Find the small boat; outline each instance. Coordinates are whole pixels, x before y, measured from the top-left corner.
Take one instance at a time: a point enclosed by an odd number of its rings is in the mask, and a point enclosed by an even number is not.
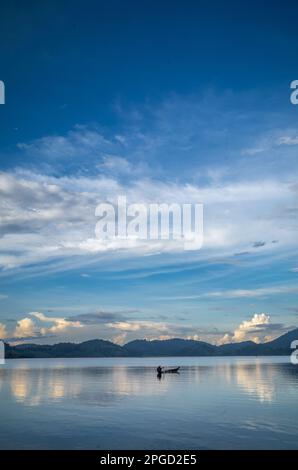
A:
[[[179,367],[167,369],[161,371],[161,373],[178,373],[180,368],[180,365]]]

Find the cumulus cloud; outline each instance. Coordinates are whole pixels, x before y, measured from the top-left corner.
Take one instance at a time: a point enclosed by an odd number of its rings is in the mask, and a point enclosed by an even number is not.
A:
[[[168,321],[129,320],[131,321],[122,321],[106,324],[106,327],[110,329],[110,334],[115,342],[120,342],[121,344],[135,339],[160,340],[176,338],[180,338],[205,341],[213,342],[217,342],[219,335],[224,335],[223,331],[216,330],[215,328],[200,328],[190,323],[176,323]],[[113,330],[115,330],[115,335],[113,335]]]
[[[0,339],[2,340],[6,338],[7,338],[7,334],[6,325],[2,323],[0,323]]]
[[[119,321],[107,323],[106,326],[107,328],[112,330],[111,334],[114,341],[120,344],[122,344],[131,340],[139,338],[142,339],[161,339],[162,335],[170,333],[173,329],[172,325],[160,322],[156,322],[141,320],[136,320],[134,321]],[[113,330],[117,331],[113,334]]]
[[[284,329],[284,325],[279,323],[272,323],[269,315],[265,313],[258,314],[254,314],[250,320],[245,320],[237,327],[233,333],[224,335],[219,342],[221,344],[242,342],[243,341],[254,341],[255,343],[259,343],[269,341],[279,336]]]
[[[268,341],[278,336],[284,331],[289,331],[282,323],[272,323],[269,315],[264,313],[256,314],[249,320],[245,320],[232,332],[211,327],[207,328],[201,328],[190,323],[176,323],[169,321],[154,321],[139,319],[129,319],[129,312],[101,312],[82,314],[68,318],[47,316],[40,312],[32,312],[18,322],[13,332],[8,332],[5,324],[0,324],[0,331],[2,337],[13,343],[30,342],[38,339],[38,343],[53,343],[69,341],[79,342],[99,338],[109,340],[121,344],[137,339],[145,339],[149,340],[160,339],[181,338],[197,340],[218,344],[232,343],[251,340],[257,343]]]
[[[78,321],[72,321],[65,318],[57,317],[48,317],[40,312],[32,312],[27,316],[17,321],[15,329],[8,333],[5,325],[2,325],[2,331],[6,338],[13,342],[20,342],[24,340],[31,340],[55,337],[61,333],[73,332],[76,329],[84,326]]]
[[[128,310],[119,312],[107,312],[103,311],[76,315],[68,318],[48,316],[41,312],[31,312],[25,317],[17,321],[17,325],[13,331],[7,332],[6,326],[3,324],[3,334],[8,341],[14,343],[29,342],[38,340],[38,343],[53,343],[69,341],[79,342],[99,338],[113,341],[120,344],[136,339],[146,339],[151,340],[156,339],[175,338],[179,337],[187,339],[199,339],[212,341],[224,333],[213,328],[209,329],[199,328],[191,324],[185,323],[181,324],[168,321],[154,321],[139,319],[132,319],[131,315],[136,313],[136,310]]]
[[[58,342],[67,338],[72,341],[82,341],[97,337],[114,340],[115,342],[122,343],[130,334],[139,333],[140,337],[157,338],[164,332],[173,330],[173,326],[156,322],[140,321],[125,321],[121,313],[106,312],[102,312],[78,315],[70,318],[56,317],[47,316],[40,312],[31,312],[28,317],[18,320],[14,331],[8,334],[5,324],[0,324],[0,332],[3,338],[8,338],[12,342],[32,341],[37,339],[41,342],[48,341],[50,337],[50,342]],[[97,325],[101,326],[99,330],[93,328]]]
[[[16,338],[20,338],[33,337],[38,336],[38,331],[34,322],[31,318],[27,317],[18,321],[14,333],[14,337]]]
[[[158,333],[164,332],[169,330],[169,325],[165,324],[165,323],[146,321],[138,320],[140,321],[121,321],[113,323],[108,323],[107,326],[116,329],[120,331],[133,332],[143,330],[152,330],[160,332]]]
[[[43,313],[39,312],[32,312],[31,315],[36,318],[40,321],[46,323],[52,324],[51,326],[45,327],[41,327],[39,331],[40,331],[41,335],[53,334],[57,334],[65,330],[72,328],[82,328],[82,323],[78,321],[72,321],[64,318],[58,317],[46,317]]]

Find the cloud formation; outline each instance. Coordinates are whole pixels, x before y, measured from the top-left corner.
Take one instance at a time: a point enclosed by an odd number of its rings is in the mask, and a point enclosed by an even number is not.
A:
[[[74,321],[59,317],[46,317],[43,313],[39,312],[32,312],[31,315],[36,318],[41,322],[48,324],[52,324],[51,326],[45,327],[40,328],[40,333],[43,335],[53,334],[57,334],[67,329],[74,328],[81,328],[82,326],[81,322],[77,321]]]
[[[0,339],[2,340],[6,338],[7,336],[7,334],[6,325],[2,323],[0,323]]]
[[[280,323],[272,323],[269,315],[264,313],[256,314],[249,320],[244,320],[233,332],[210,327],[201,328],[184,320],[182,324],[159,319],[159,321],[138,319],[131,318],[131,314],[137,311],[110,312],[100,311],[93,313],[80,314],[69,318],[47,316],[41,312],[32,312],[18,321],[14,330],[10,331],[5,324],[0,324],[0,337],[12,343],[19,343],[36,341],[43,344],[70,341],[80,342],[98,338],[109,340],[119,344],[123,344],[136,339],[145,339],[149,340],[160,339],[182,338],[209,342],[215,344],[235,343],[250,340],[257,343],[269,341],[290,329]]]
[[[4,324],[0,327],[3,337],[12,343],[17,343],[37,341],[39,343],[53,343],[69,341],[84,341],[95,338],[108,339],[120,344],[136,339],[166,339],[178,337],[190,339],[215,341],[214,340],[224,333],[212,328],[200,328],[189,323],[178,323],[162,320],[158,321],[138,319],[132,318],[132,314],[136,314],[136,310],[127,311],[111,312],[100,311],[93,313],[80,314],[68,318],[47,316],[41,312],[31,312],[25,317],[17,321],[15,328],[10,331]]]
[[[103,176],[89,178],[83,177],[55,177],[26,172],[11,172],[0,174],[0,212],[1,216],[0,229],[1,236],[0,243],[0,266],[5,269],[67,258],[71,260],[74,256],[109,255],[125,252],[133,256],[167,252],[184,254],[184,245],[179,242],[170,244],[166,239],[154,244],[146,240],[103,240],[96,238],[94,231],[96,222],[95,209],[100,202],[106,201],[115,202],[119,195],[126,195],[129,203],[135,202],[154,203],[202,203],[209,209],[205,211],[204,244],[200,256],[246,251],[251,245],[251,241],[266,232],[280,240],[279,246],[297,246],[297,240],[294,221],[278,224],[280,215],[278,207],[290,207],[296,197],[296,193],[288,183],[280,183],[276,181],[264,181],[261,187],[257,182],[245,181],[219,186],[203,186],[173,183],[164,183],[148,179],[125,183]],[[262,244],[262,249],[273,250],[276,245],[265,246],[265,240]],[[292,217],[285,212],[282,217]]]
[[[6,169],[0,176],[0,276],[15,279],[78,268],[82,274],[80,288],[83,294],[85,286],[96,296],[96,274],[88,281],[88,270],[81,267],[93,264],[98,273],[109,270],[110,282],[118,276],[124,281],[126,275],[144,277],[161,272],[165,280],[168,267],[174,260],[178,271],[185,261],[190,267],[210,262],[210,272],[219,263],[248,268],[248,262],[268,264],[269,259],[289,260],[297,250],[297,205],[298,187],[295,177],[297,173],[297,129],[292,128],[293,117],[259,110],[259,97],[246,94],[222,93],[220,97],[215,93],[209,92],[196,96],[171,96],[155,106],[146,105],[141,109],[118,109],[120,123],[115,131],[96,126],[77,125],[64,134],[49,135],[19,144],[17,156],[11,164],[8,154]],[[149,242],[131,239],[127,242],[98,240],[93,232],[96,224],[95,209],[100,202],[115,202],[119,195],[126,195],[129,202],[204,203],[204,248],[188,257],[180,246],[162,241],[153,247]],[[19,340],[24,334],[26,338],[54,336],[56,340],[88,339],[95,336],[122,341],[144,336],[151,338],[180,336],[201,339],[213,338],[207,331],[181,321],[179,325],[165,319],[163,323],[138,321],[125,313],[98,311],[67,318],[47,317],[43,314],[27,315],[14,327]],[[177,292],[183,294],[179,299],[212,299],[221,306],[221,299],[240,299],[260,298],[277,294],[296,294],[298,288],[282,279],[283,285],[267,286],[266,277],[254,289],[254,281],[247,268],[235,283],[210,285]],[[118,273],[137,264],[145,268],[142,272]],[[9,335],[5,327],[2,334]],[[14,167],[16,160],[21,167]]]
[[[82,125],[77,125],[65,135],[53,135],[40,138],[27,143],[19,143],[17,147],[28,155],[40,158],[48,158],[52,160],[60,160],[90,156],[100,156],[102,152],[111,150],[113,147],[113,143],[103,135],[98,127],[89,127]]]
[[[253,341],[256,343],[260,343],[270,341],[279,336],[284,329],[284,325],[279,323],[272,323],[269,315],[265,313],[258,314],[254,314],[250,320],[245,320],[237,327],[233,333],[224,335],[222,339],[218,342],[221,344],[232,343],[236,343],[246,341]]]
[[[76,321],[80,322],[81,324],[88,325],[92,325],[101,324],[125,320],[125,316],[129,313],[132,313],[136,311],[132,311],[116,312],[107,312],[103,311],[87,313],[79,314],[68,318],[67,321],[71,322]]]
[[[73,333],[75,329],[83,327],[83,324],[75,320],[74,321],[59,317],[48,317],[40,312],[31,312],[29,315],[19,320],[17,320],[16,325],[13,331],[8,331],[6,325],[0,323],[0,337],[7,339],[12,342],[23,342],[21,341],[40,339],[59,336],[60,333],[69,332]]]
[[[270,296],[275,295],[298,294],[298,285],[275,285],[277,286],[261,287],[250,289],[237,289],[217,291],[206,292],[201,294],[188,296],[177,296],[167,297],[167,300],[191,300],[208,298],[221,299],[235,299],[256,298]]]
[[[34,322],[31,318],[27,317],[18,321],[13,335],[14,335],[15,338],[19,338],[36,337],[40,336],[40,334]]]
[[[119,195],[126,195],[129,202],[203,203],[206,208],[204,242],[200,257],[221,255],[249,251],[253,244],[261,252],[277,249],[266,238],[266,233],[279,242],[280,249],[296,246],[297,221],[293,216],[298,192],[294,177],[297,161],[295,150],[297,130],[290,125],[292,119],[259,111],[259,97],[241,93],[223,92],[220,97],[215,91],[206,90],[195,96],[170,96],[158,103],[136,108],[124,109],[118,102],[117,111],[120,125],[115,131],[103,129],[100,125],[76,125],[66,133],[43,136],[32,141],[18,143],[18,149],[25,162],[30,162],[30,172],[27,163],[21,168],[12,168],[0,175],[0,236],[0,266],[5,270],[49,262],[56,263],[62,259],[72,261],[76,258],[82,264],[93,256],[110,258],[124,253],[134,257],[150,254],[174,253],[183,255],[181,246],[161,242],[157,245],[131,240],[127,243],[116,241],[103,243],[94,236],[94,229],[97,221],[93,212],[100,202],[115,201]],[[253,161],[242,155],[252,142],[259,159]],[[227,167],[227,141],[231,162]]]

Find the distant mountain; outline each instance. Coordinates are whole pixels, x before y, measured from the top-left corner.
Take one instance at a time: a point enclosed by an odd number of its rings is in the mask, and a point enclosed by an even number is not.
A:
[[[244,341],[246,342],[234,343],[225,344],[218,347],[219,356],[220,355],[254,355],[256,350],[257,344],[252,341]]]
[[[124,348],[130,355],[137,356],[211,356],[215,355],[217,351],[217,347],[205,342],[181,339],[175,338],[177,339],[147,341],[148,340],[136,340],[126,344]]]
[[[6,344],[6,358],[48,358],[95,357],[136,357],[179,356],[225,356],[240,355],[244,356],[261,355],[290,355],[292,351],[290,346],[293,340],[298,340],[298,328],[297,328],[270,342],[259,344],[249,341],[237,343],[232,343],[219,346],[212,345],[208,343],[200,341],[179,339],[159,340],[148,341],[146,340],[138,340],[132,341],[123,346],[120,346],[108,341],[98,339],[92,340],[77,344],[75,343],[59,343],[54,345],[24,344],[13,346]]]
[[[70,357],[112,357],[127,356],[126,352],[122,347],[111,342],[98,339],[77,344],[73,343],[60,343],[53,345],[22,344],[14,346],[6,345],[6,358],[50,358],[61,357],[65,358]]]
[[[285,334],[270,342],[256,345],[257,349],[259,355],[285,355],[289,354],[293,351],[291,348],[291,344],[294,340],[298,340],[298,328]]]

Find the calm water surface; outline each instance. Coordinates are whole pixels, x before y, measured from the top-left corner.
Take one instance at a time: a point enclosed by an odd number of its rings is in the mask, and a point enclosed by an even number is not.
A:
[[[215,358],[77,359],[53,359],[9,360],[5,366],[0,366],[0,448],[5,449],[207,449],[298,449],[298,366],[290,365],[288,357],[248,358]],[[154,370],[159,363],[166,365],[182,365],[180,374],[169,374],[158,380]]]

